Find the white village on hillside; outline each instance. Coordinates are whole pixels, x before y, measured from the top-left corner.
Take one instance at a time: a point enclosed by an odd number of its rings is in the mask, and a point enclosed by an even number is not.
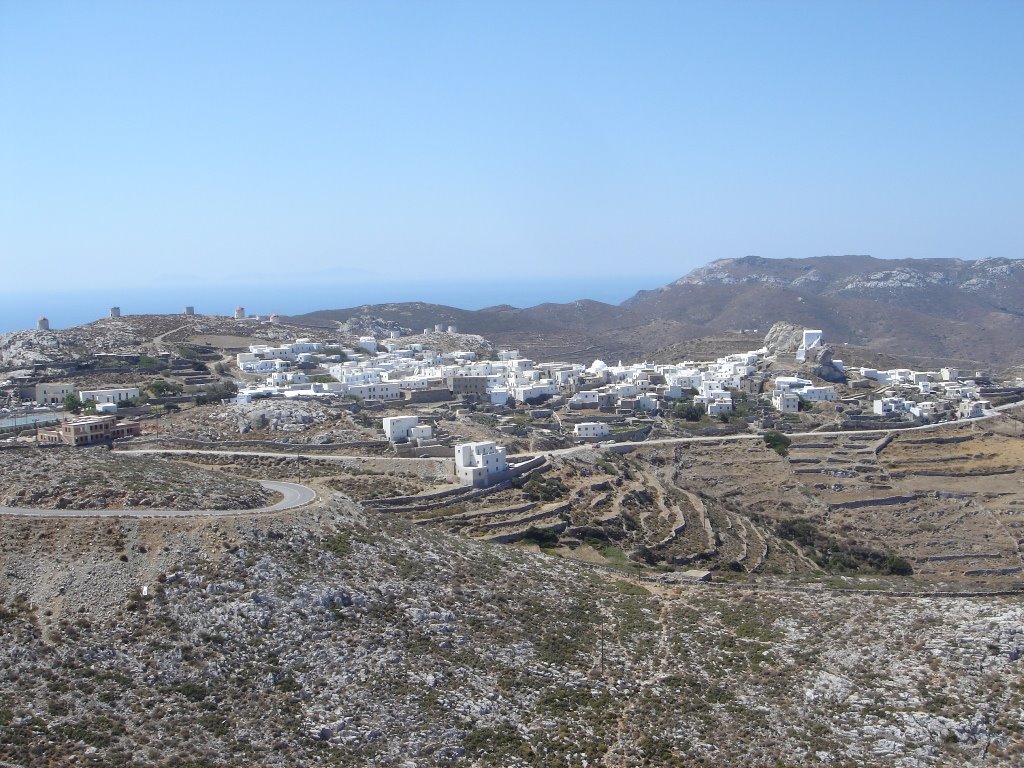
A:
[[[263,400],[341,399],[399,411],[380,419],[384,437],[401,456],[449,456],[453,462],[453,477],[465,485],[485,486],[516,476],[532,457],[519,462],[496,439],[461,443],[439,439],[433,429],[437,419],[423,409],[433,404],[456,404],[455,414],[474,412],[495,415],[499,432],[514,433],[516,414],[522,411],[534,422],[545,423],[577,444],[643,439],[642,425],[667,415],[730,421],[740,406],[754,429],[792,430],[788,420],[820,403],[833,404],[851,428],[906,422],[903,426],[981,417],[993,408],[974,376],[963,376],[954,366],[931,370],[857,368],[851,372],[832,353],[820,329],[803,329],[795,351],[783,352],[767,347],[705,361],[686,360],[669,364],[594,360],[591,364],[533,361],[513,349],[501,349],[482,359],[474,350],[436,351],[429,342],[457,334],[456,327],[439,324],[406,344],[397,330],[382,338],[365,334],[350,350],[301,337],[280,345],[256,344],[235,355],[238,391],[224,405],[248,404]],[[68,397],[84,404],[89,415],[36,431],[39,444],[92,445],[141,433],[139,421],[117,418],[118,409],[140,404],[140,387],[78,388],[69,382],[47,381],[35,384],[34,398],[38,408],[59,408]],[[247,320],[241,306],[234,317]],[[842,382],[842,394],[833,382]]]

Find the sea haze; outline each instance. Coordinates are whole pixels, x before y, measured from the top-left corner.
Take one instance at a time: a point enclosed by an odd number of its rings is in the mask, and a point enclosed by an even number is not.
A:
[[[151,314],[180,313],[187,304],[193,306],[198,314],[228,315],[240,304],[250,314],[298,314],[324,309],[342,308],[368,304],[415,301],[448,305],[471,310],[500,304],[527,307],[546,302],[565,302],[581,299],[590,299],[618,304],[642,289],[656,288],[679,276],[666,274],[661,276],[560,278],[548,280],[530,279],[471,281],[395,281],[358,284],[307,285],[266,283],[238,285],[153,286],[121,288],[92,285],[81,291],[47,291],[35,286],[22,292],[0,294],[0,332],[34,328],[38,316],[47,316],[53,329],[78,325],[106,317],[111,306],[119,306],[124,314]]]

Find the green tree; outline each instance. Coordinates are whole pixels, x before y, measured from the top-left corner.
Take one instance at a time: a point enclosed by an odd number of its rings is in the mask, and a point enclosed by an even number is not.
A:
[[[673,415],[678,418],[688,421],[695,422],[700,421],[705,412],[704,408],[691,402],[676,404],[673,410]]]
[[[763,439],[767,447],[772,449],[781,456],[787,456],[789,447],[792,441],[788,436],[776,431],[768,431],[763,434]]]
[[[235,396],[238,391],[237,386],[232,382],[220,382],[222,383],[211,384],[201,389],[196,395],[196,404],[216,403]]]
[[[65,411],[71,412],[76,414],[80,412],[82,407],[82,403],[78,396],[73,393],[68,393],[63,400],[63,406]]]
[[[163,360],[158,358],[154,358],[146,355],[140,355],[138,364],[140,368],[153,369],[161,369],[167,367],[167,363]]]
[[[897,555],[889,554],[886,558],[881,568],[882,572],[887,574],[907,576],[913,575],[914,571],[910,562],[906,559]]]
[[[156,397],[162,397],[180,392],[182,388],[180,384],[170,382],[164,379],[157,379],[147,384],[147,389]]]

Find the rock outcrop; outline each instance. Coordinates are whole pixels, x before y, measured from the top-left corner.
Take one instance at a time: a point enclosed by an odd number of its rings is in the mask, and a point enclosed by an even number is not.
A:
[[[156,456],[138,457],[118,454],[105,448],[22,448],[0,450],[0,506],[51,509],[132,509],[141,508],[169,510],[226,509],[250,509],[264,506],[270,502],[271,494],[255,481]]]
[[[764,344],[769,354],[792,354],[796,352],[802,341],[804,328],[794,323],[782,321],[774,324],[765,337]]]

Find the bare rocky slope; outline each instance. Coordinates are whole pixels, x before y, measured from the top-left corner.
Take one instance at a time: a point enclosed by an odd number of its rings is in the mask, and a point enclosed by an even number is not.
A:
[[[48,448],[22,447],[0,449],[0,506],[48,509],[156,509],[167,510],[222,509],[252,509],[272,503],[271,494],[255,481],[155,456],[135,457],[113,454],[106,448]]]
[[[321,341],[327,338],[339,339],[339,332],[328,333],[320,326],[284,326],[274,323],[201,315],[160,315],[138,314],[103,319],[66,329],[23,330],[0,334],[0,371],[44,365],[48,363],[91,358],[104,355],[156,355],[177,350],[181,345],[195,345],[219,349],[242,350],[254,343],[277,343],[293,340],[298,336],[309,336]],[[355,338],[350,335],[346,340],[354,342]]]
[[[1010,765],[1024,756],[1021,674],[1024,610],[1016,597],[939,598],[700,585],[648,590],[618,575],[576,563],[420,528],[391,515],[367,513],[341,497],[317,507],[266,517],[207,520],[7,520],[0,546],[0,759],[9,765],[251,766],[415,766]]]

